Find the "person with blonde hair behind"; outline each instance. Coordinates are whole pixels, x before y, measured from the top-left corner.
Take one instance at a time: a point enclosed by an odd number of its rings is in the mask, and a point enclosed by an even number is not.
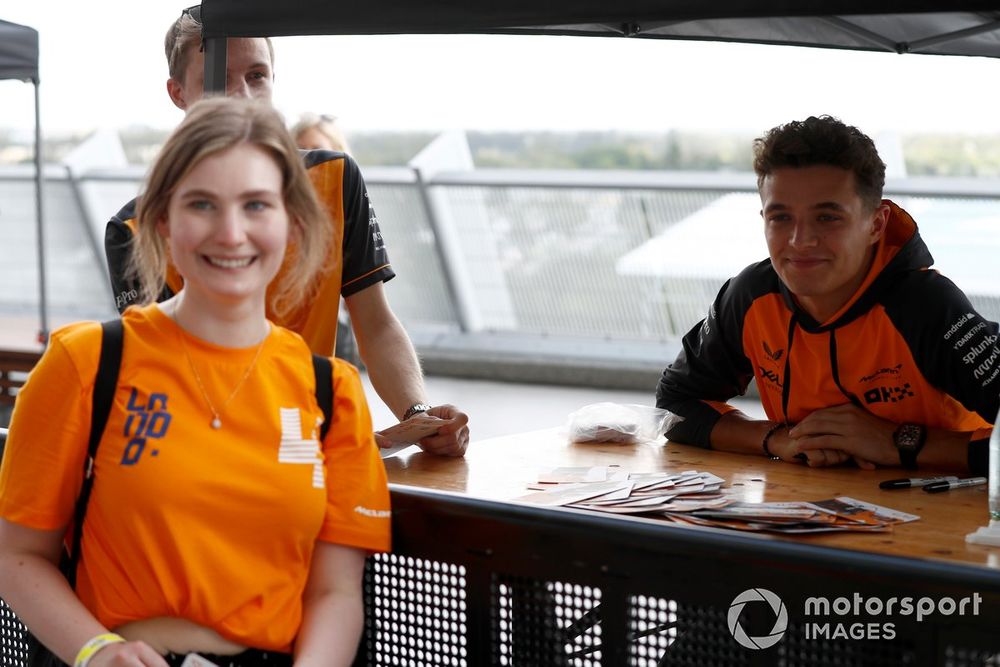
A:
[[[152,167],[138,210],[133,269],[142,287],[142,302],[123,313],[120,370],[106,424],[95,455],[73,586],[56,566],[83,482],[103,329],[97,323],[79,323],[59,329],[19,395],[0,472],[0,595],[46,648],[74,667],[178,666],[190,652],[232,667],[350,665],[363,627],[362,575],[366,552],[388,550],[390,537],[388,489],[357,370],[339,359],[327,366],[333,399],[320,406],[321,367],[300,336],[265,319],[265,309],[280,313],[307,298],[325,262],[332,235],[296,148],[277,113],[267,105],[243,99],[215,98],[195,103]],[[165,302],[155,303],[167,278],[168,259],[185,281],[182,289]]]
[[[325,114],[304,113],[290,129],[290,133],[299,148],[307,151],[322,150],[350,154],[350,148],[345,135],[336,121],[337,117]],[[336,332],[334,353],[337,357],[347,360],[359,368],[363,368],[348,309],[343,298],[340,298],[337,317],[339,322]]]
[[[326,114],[304,113],[296,123],[290,129],[291,134],[299,148],[306,150],[330,150],[348,154],[352,153],[345,135],[341,128],[337,123],[337,117]]]

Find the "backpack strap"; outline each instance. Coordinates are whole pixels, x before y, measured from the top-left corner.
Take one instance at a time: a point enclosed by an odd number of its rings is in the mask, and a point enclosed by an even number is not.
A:
[[[99,444],[103,434],[111,408],[118,379],[123,345],[123,327],[120,318],[102,323],[102,342],[92,401],[91,422],[87,456],[84,463],[83,482],[75,506],[71,548],[69,552],[68,568],[64,571],[72,588],[75,587],[76,572],[78,563],[82,536],[82,527],[93,485],[93,467]]]
[[[324,421],[321,427],[320,436],[321,443],[325,438],[331,425],[333,414],[332,361],[328,358],[313,353],[312,357],[315,379],[315,393],[317,402],[323,413]]]

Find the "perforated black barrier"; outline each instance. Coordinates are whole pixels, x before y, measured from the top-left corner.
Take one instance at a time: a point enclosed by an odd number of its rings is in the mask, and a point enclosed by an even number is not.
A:
[[[536,667],[658,666],[665,665],[720,667],[743,665],[822,667],[921,665],[963,667],[1000,665],[1000,573],[985,568],[881,556],[718,531],[691,530],[645,521],[488,502],[403,487],[393,487],[394,553],[369,558],[364,583],[366,626],[355,665],[415,667],[504,665]],[[0,605],[0,667],[23,665],[23,629],[6,606]]]
[[[23,639],[25,631],[24,627],[6,604],[0,599],[0,667],[22,667],[27,655],[27,649]]]
[[[958,667],[1000,664],[1000,573],[986,568],[890,557],[811,545],[808,540],[780,541],[723,531],[690,530],[650,521],[490,502],[405,487],[393,487],[394,553],[370,560],[366,630],[357,664],[420,667],[431,665],[608,666],[652,667],[662,665],[717,667],[748,665],[820,667],[923,665]],[[446,576],[438,599],[420,598],[420,586]],[[917,605],[935,605],[917,621]]]
[[[26,657],[26,646],[23,639],[25,628],[6,604],[0,599],[0,667],[21,667]],[[0,461],[2,456],[6,442],[7,432],[6,428],[0,428]]]
[[[370,557],[366,566],[365,597],[369,629],[361,650],[372,664],[397,665],[430,665],[455,666],[468,664],[467,640],[468,628],[465,567],[412,557],[381,555]]]

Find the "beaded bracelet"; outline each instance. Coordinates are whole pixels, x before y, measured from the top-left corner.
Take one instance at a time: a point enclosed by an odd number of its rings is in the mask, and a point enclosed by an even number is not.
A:
[[[770,427],[763,437],[762,442],[762,448],[765,455],[770,460],[781,460],[780,456],[778,456],[772,453],[769,448],[769,441],[773,434],[782,428],[788,426],[783,422],[779,422]]]
[[[81,648],[76,656],[73,667],[86,667],[95,654],[103,648],[111,644],[126,642],[125,638],[120,635],[108,632],[99,634],[87,641]]]

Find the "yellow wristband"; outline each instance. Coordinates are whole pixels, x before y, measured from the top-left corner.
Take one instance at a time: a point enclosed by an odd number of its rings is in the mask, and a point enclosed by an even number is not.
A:
[[[73,667],[86,667],[95,654],[100,650],[110,644],[126,642],[125,638],[115,633],[102,633],[88,640],[81,648],[76,656]]]

